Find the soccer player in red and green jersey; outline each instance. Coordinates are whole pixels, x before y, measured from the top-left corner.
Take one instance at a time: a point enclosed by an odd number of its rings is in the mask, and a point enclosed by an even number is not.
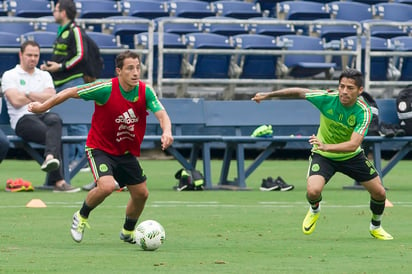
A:
[[[336,172],[341,172],[361,183],[370,194],[370,208],[372,215],[369,231],[372,236],[381,240],[390,240],[394,238],[381,227],[381,220],[385,207],[386,193],[379,176],[372,163],[366,157],[361,147],[362,142],[367,133],[368,128],[372,118],[372,114],[369,105],[359,97],[363,90],[363,74],[355,69],[347,69],[342,72],[339,78],[338,91],[312,90],[301,88],[287,88],[265,93],[258,93],[251,99],[258,103],[263,100],[273,97],[301,98],[310,101],[320,112],[320,124],[317,134],[311,136],[309,142],[312,146],[312,152],[310,157],[307,181],[307,197],[310,207],[302,225],[303,234],[310,234],[314,231],[320,212],[320,203],[322,199],[322,192],[324,187]]]
[[[171,131],[171,121],[166,111],[157,98],[152,88],[140,80],[140,61],[138,55],[131,51],[126,51],[116,56],[116,72],[118,76],[107,81],[96,81],[92,83],[69,88],[64,90],[42,103],[32,102],[28,107],[29,111],[36,113],[41,113],[70,98],[77,98],[95,101],[95,109],[92,119],[91,126],[86,143],[86,151],[90,166],[97,186],[89,192],[80,210],[74,213],[71,229],[72,238],[77,242],[81,242],[90,212],[100,204],[116,189],[116,181],[120,187],[127,186],[130,196],[126,208],[125,221],[119,237],[124,241],[134,243],[133,232],[139,217],[143,210],[149,193],[146,184],[146,177],[136,157],[140,155],[140,146],[145,133],[147,109],[153,112],[159,122],[162,129],[161,144],[163,150],[169,147],[173,142],[173,137]]]

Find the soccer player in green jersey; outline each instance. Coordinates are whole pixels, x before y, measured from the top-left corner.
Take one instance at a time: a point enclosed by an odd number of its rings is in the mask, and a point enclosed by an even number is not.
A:
[[[303,234],[311,234],[314,230],[320,214],[320,206],[323,188],[336,172],[341,172],[361,183],[370,194],[370,208],[372,215],[369,231],[372,236],[381,240],[390,240],[394,238],[382,228],[381,221],[385,207],[386,193],[379,176],[373,165],[366,157],[361,147],[362,142],[367,133],[372,117],[371,109],[368,104],[359,97],[363,90],[363,74],[355,69],[347,69],[342,72],[339,78],[338,91],[314,90],[302,88],[287,88],[265,93],[258,93],[251,99],[258,103],[263,100],[269,99],[273,97],[294,98],[306,99],[320,110],[320,124],[317,134],[311,136],[309,142],[312,146],[312,151],[309,161],[309,167],[307,181],[307,197],[310,207],[302,225]]]

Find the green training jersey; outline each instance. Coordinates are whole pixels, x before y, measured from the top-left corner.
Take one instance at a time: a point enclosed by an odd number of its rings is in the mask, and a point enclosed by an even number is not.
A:
[[[321,91],[319,92],[311,92],[306,94],[306,99],[309,101],[320,110],[320,125],[317,133],[317,137],[323,144],[335,144],[349,141],[353,132],[365,136],[372,118],[372,114],[369,106],[366,102],[359,98],[355,104],[349,108],[342,105],[339,99],[339,95],[337,91]],[[314,153],[318,153],[321,155],[330,159],[340,161],[352,158],[362,151],[360,146],[353,152],[326,152],[312,149]]]
[[[82,99],[87,100],[93,100],[99,105],[104,105],[108,100],[111,94],[112,90],[112,80],[99,80],[92,83],[82,85],[78,86],[79,89],[78,94]],[[145,94],[146,98],[146,105],[147,109],[154,113],[160,110],[163,110],[164,108],[160,101],[158,99],[152,87],[146,84]],[[121,93],[125,99],[132,102],[136,102],[138,99],[138,92],[139,86],[137,85],[133,90],[129,92],[125,92],[123,88],[119,84]]]

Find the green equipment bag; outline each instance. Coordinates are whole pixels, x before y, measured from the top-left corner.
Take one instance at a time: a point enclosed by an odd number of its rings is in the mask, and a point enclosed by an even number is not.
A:
[[[175,177],[178,181],[178,184],[176,188],[177,191],[204,190],[204,178],[202,173],[196,170],[191,170],[193,171],[187,170],[182,168],[175,173]]]
[[[251,135],[253,137],[272,137],[273,133],[273,130],[271,125],[262,125],[255,129]]]

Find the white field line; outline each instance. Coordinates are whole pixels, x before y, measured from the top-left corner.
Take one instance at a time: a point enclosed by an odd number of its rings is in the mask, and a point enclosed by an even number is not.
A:
[[[295,207],[307,207],[308,205],[306,201],[298,202],[283,202],[271,201],[265,202],[265,201],[254,204],[233,204],[223,203],[216,201],[204,201],[200,202],[196,201],[151,201],[146,204],[146,207],[166,208],[169,207],[206,207],[223,208],[255,208],[259,207],[263,208],[278,207],[292,208]],[[57,201],[50,202],[44,201],[48,207],[59,208],[77,208],[81,206],[83,202],[55,202]],[[330,203],[325,201],[321,203],[327,207],[332,208],[369,208],[369,204],[367,200],[362,204],[345,205]],[[398,206],[403,207],[412,207],[412,202],[397,202],[391,201],[396,208]],[[20,208],[25,207],[25,203],[21,205],[0,205],[0,209],[3,208]],[[124,208],[126,205],[113,206],[105,205],[104,203],[99,206],[100,207]]]

